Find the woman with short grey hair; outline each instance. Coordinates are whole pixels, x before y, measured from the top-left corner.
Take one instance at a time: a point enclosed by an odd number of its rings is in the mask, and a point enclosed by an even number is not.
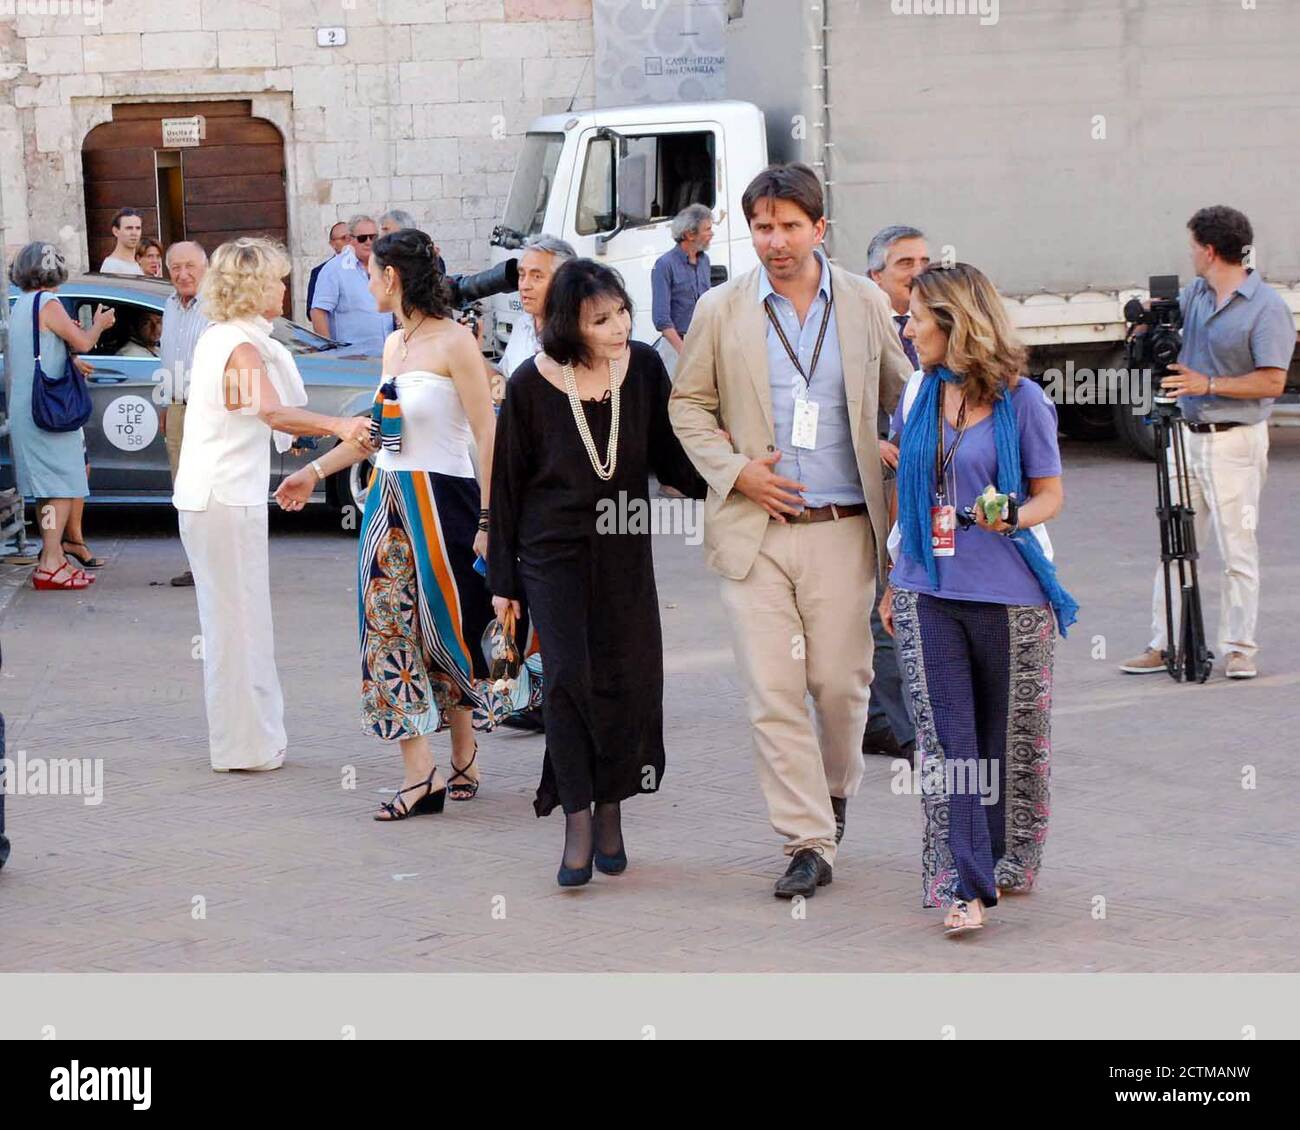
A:
[[[77,323],[53,294],[68,278],[65,258],[55,245],[36,241],[21,249],[10,268],[10,280],[22,293],[12,308],[8,355],[10,378],[7,398],[9,427],[19,493],[36,501],[43,546],[31,581],[38,590],[84,590],[95,578],[69,562],[65,550],[65,534],[74,500],[88,495],[83,429],[61,433],[43,430],[35,422],[32,407],[38,349],[42,371],[49,380],[63,376],[69,355],[93,351],[103,333],[114,325],[115,315],[109,307],[98,305],[89,331]]]

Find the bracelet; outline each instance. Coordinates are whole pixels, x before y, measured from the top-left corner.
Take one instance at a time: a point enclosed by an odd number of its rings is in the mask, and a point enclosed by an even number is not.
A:
[[[1215,390],[1215,379],[1212,375],[1206,378],[1208,379],[1207,395],[1211,396],[1216,395]]]
[[[319,459],[313,459],[309,464],[315,472],[318,477],[318,481],[324,481],[326,475],[320,465]]]

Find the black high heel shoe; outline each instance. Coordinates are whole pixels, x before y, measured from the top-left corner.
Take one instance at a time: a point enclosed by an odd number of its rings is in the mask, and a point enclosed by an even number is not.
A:
[[[563,887],[575,887],[585,885],[590,882],[593,875],[593,868],[591,860],[584,868],[569,868],[562,863],[557,872],[557,883]]]
[[[446,784],[435,792],[432,788],[432,781],[437,771],[436,765],[425,781],[398,790],[393,801],[381,803],[381,812],[388,815],[375,814],[373,819],[380,822],[391,822],[406,819],[413,816],[428,814],[439,814],[443,811],[447,794]],[[426,790],[423,796],[408,806],[403,798],[403,794],[422,788]]]
[[[594,853],[593,860],[596,869],[607,875],[618,875],[627,869],[628,859],[624,845],[620,845],[618,852],[611,854],[604,854],[597,849]]]

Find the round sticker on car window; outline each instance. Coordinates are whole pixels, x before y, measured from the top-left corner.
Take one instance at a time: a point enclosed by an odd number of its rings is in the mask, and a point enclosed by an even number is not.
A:
[[[117,448],[128,451],[142,450],[150,445],[158,434],[159,424],[157,411],[147,398],[135,395],[125,395],[116,398],[109,403],[105,410],[102,423],[104,436]]]

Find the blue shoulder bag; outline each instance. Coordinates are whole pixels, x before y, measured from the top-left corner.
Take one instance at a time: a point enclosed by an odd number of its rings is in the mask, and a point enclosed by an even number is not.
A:
[[[56,433],[76,431],[84,425],[92,413],[92,402],[83,377],[76,367],[70,349],[66,358],[64,372],[53,377],[45,375],[41,363],[41,334],[39,322],[42,293],[37,291],[33,305],[32,324],[35,371],[32,393],[32,413],[35,424],[42,430]]]

